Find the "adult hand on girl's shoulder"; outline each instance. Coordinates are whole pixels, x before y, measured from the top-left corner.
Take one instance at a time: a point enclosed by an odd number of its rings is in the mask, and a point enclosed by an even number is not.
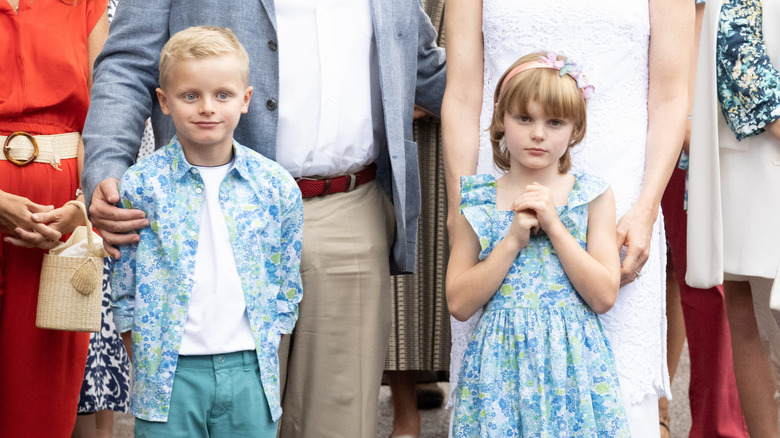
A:
[[[515,200],[512,207],[513,211],[520,211],[529,210],[533,212],[538,222],[538,228],[540,228],[549,234],[557,225],[562,225],[558,216],[551,190],[547,187],[537,183],[526,186],[524,193]]]
[[[616,230],[618,251],[624,246],[626,247],[626,255],[621,264],[621,273],[620,283],[621,287],[632,282],[637,279],[649,257],[651,239],[656,215],[646,211],[635,204],[628,212],[619,219]]]

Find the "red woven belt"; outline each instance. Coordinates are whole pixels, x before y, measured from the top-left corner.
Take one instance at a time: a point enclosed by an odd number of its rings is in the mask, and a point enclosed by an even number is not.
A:
[[[337,177],[321,179],[315,179],[303,177],[296,180],[304,198],[314,197],[343,192],[348,192],[367,182],[373,181],[376,177],[376,164],[372,163],[371,165],[355,173],[337,176]]]

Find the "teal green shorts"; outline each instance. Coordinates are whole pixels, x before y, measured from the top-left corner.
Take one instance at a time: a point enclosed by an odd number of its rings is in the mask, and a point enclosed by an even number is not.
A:
[[[275,438],[277,431],[277,422],[273,422],[260,378],[260,373],[255,351],[243,351],[233,353],[197,356],[179,356],[176,369],[168,418],[168,422],[151,422],[139,419],[135,420],[135,437],[195,438],[202,437],[260,437]]]

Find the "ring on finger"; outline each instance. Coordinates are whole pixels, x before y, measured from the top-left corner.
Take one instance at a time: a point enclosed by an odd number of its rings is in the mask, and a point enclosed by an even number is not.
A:
[[[641,271],[639,270],[635,270],[635,273],[637,278],[641,277]]]

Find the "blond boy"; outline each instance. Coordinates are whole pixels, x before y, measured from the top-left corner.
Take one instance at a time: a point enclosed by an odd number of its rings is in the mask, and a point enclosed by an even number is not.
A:
[[[177,133],[169,144],[127,170],[119,184],[123,207],[144,210],[150,225],[140,230],[140,242],[122,247],[120,260],[116,263],[112,285],[117,326],[132,352],[134,377],[131,411],[136,416],[135,436],[193,437],[198,436],[253,436],[274,437],[281,410],[277,351],[280,334],[291,333],[297,318],[302,286],[299,271],[303,216],[301,194],[293,178],[282,167],[232,140],[240,115],[247,112],[252,94],[247,53],[229,29],[202,26],[189,28],[174,35],[163,48],[159,64],[160,84],[157,93],[162,112],[172,117]]]

